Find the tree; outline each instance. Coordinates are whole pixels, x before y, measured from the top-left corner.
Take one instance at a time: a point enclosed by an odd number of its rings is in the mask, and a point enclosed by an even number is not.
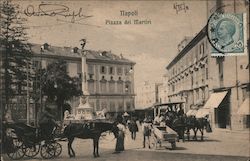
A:
[[[0,37],[0,47],[2,50],[1,56],[3,63],[3,68],[5,69],[0,72],[4,75],[4,90],[5,104],[8,108],[9,100],[15,95],[20,95],[26,93],[26,92],[22,90],[22,86],[28,86],[28,82],[33,78],[29,77],[31,73],[30,72],[31,65],[30,61],[31,57],[31,52],[30,45],[27,41],[27,35],[25,31],[27,29],[24,24],[26,20],[20,16],[21,14],[19,11],[19,5],[14,4],[9,0],[4,0],[0,2],[0,17],[1,19],[0,24],[1,28]]]
[[[60,117],[60,119],[62,119],[64,110],[63,107],[67,106],[66,101],[69,100],[75,96],[80,96],[82,95],[82,91],[79,87],[80,78],[78,77],[71,77],[66,73],[67,63],[63,60],[59,60],[52,63],[48,65],[47,69],[44,70],[42,76],[42,89],[43,95],[47,96],[48,101],[57,103],[57,111],[59,111]]]

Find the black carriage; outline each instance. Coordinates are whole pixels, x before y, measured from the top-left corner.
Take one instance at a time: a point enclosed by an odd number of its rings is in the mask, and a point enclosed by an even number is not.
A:
[[[41,157],[45,159],[49,159],[57,157],[61,154],[62,150],[62,146],[61,145],[58,141],[55,134],[56,128],[55,128],[50,136],[46,138],[41,136],[41,132],[39,128],[32,127],[23,123],[6,123],[8,124],[4,124],[4,129],[3,133],[6,141],[4,147],[6,147],[5,151],[9,158],[16,160],[19,159],[23,158],[25,156],[32,158],[34,157],[40,152]]]

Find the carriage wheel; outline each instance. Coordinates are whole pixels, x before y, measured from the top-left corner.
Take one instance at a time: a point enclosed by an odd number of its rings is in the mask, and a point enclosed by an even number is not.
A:
[[[49,142],[51,143],[47,143],[43,145],[42,145],[40,153],[43,158],[45,159],[49,159],[59,156],[62,152],[62,148],[61,144],[60,144],[56,142]]]
[[[36,145],[28,146],[24,146],[23,150],[24,148],[25,150],[25,156],[32,158],[34,157],[39,153],[40,149],[40,144]]]
[[[25,149],[23,147],[23,142],[15,138],[13,138],[12,141],[13,145],[11,145],[12,147],[7,153],[8,157],[14,160],[17,160],[23,158],[25,153]]]
[[[51,144],[54,146],[54,150],[55,152],[54,157],[57,157],[61,154],[62,150],[62,145],[60,144],[61,143],[55,142]]]
[[[42,157],[42,158],[46,159],[50,159],[54,157],[55,157],[56,151],[55,153],[55,149],[52,143],[48,143],[41,146],[40,154]]]

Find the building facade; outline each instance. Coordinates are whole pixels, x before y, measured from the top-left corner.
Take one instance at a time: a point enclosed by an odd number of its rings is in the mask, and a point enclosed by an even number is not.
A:
[[[63,47],[55,47],[46,43],[42,45],[32,44],[31,49],[33,55],[32,58],[32,66],[29,70],[35,73],[41,68],[45,69],[50,64],[59,59],[62,59],[67,62],[67,72],[69,76],[80,78],[79,87],[81,90],[83,85],[87,87],[87,91],[83,91],[83,94],[88,96],[90,105],[93,107],[94,111],[105,110],[111,113],[117,113],[127,111],[134,111],[134,96],[135,98],[134,89],[134,77],[133,70],[135,63],[121,56],[117,56],[109,51],[104,51],[82,50],[77,48]],[[30,82],[29,95],[26,93],[22,96],[15,96],[10,104],[10,109],[11,109],[13,118],[20,121],[25,121],[29,118],[31,121],[37,119],[37,113],[42,110],[46,103],[46,95],[44,99],[39,98],[39,85],[40,79],[39,75],[35,75],[34,79]],[[80,102],[80,98],[74,98],[67,102],[70,106],[72,114],[73,113]],[[30,96],[34,94],[38,97],[38,101],[36,101]],[[83,55],[86,55],[85,62],[83,62]],[[27,100],[28,96],[30,99],[29,103]]]
[[[159,103],[167,103],[169,101],[168,96],[168,92],[167,94],[168,90],[168,79],[167,74],[164,74],[162,78],[162,83],[158,85],[158,99]]]
[[[246,105],[249,100],[249,49],[245,48],[247,54],[242,56],[235,56],[213,57],[211,55],[211,46],[208,40],[206,26],[177,54],[177,55],[167,66],[168,76],[169,74],[168,87],[168,96],[170,101],[174,101],[181,100],[186,102],[186,112],[190,109],[209,108],[209,114],[213,127],[230,129],[235,130],[243,130],[249,128],[250,121],[249,104]],[[231,8],[232,12],[241,13],[247,13],[246,24],[249,24],[249,7],[243,2],[237,4],[239,5],[231,4]],[[246,33],[249,48],[249,25],[246,25],[247,29],[247,35]],[[225,7],[224,12],[229,12]],[[234,3],[232,1],[228,2],[226,3]],[[222,5],[223,1],[218,4]]]
[[[150,83],[147,81],[142,85],[137,87],[136,90],[136,109],[145,109],[151,107],[153,107],[156,103],[160,103],[161,100],[165,98],[167,98],[162,95],[165,91],[163,89],[163,83]]]

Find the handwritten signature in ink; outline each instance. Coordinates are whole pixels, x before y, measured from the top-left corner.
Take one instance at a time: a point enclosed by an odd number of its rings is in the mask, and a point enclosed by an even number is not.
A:
[[[184,11],[186,13],[188,9],[189,11],[189,7],[183,2],[184,3],[178,3],[180,4],[176,3],[175,4],[174,2],[173,7],[176,11],[176,15],[177,14],[181,11]]]
[[[36,16],[51,16],[49,17],[61,16],[66,18],[70,18],[70,22],[73,23],[92,17],[94,16],[90,15],[87,15],[83,14],[83,9],[81,8],[75,11],[76,10],[71,11],[69,7],[65,5],[59,4],[51,4],[41,3],[43,4],[39,4],[38,7],[34,7],[33,5],[29,5],[25,8],[24,13],[25,15],[29,17]]]

